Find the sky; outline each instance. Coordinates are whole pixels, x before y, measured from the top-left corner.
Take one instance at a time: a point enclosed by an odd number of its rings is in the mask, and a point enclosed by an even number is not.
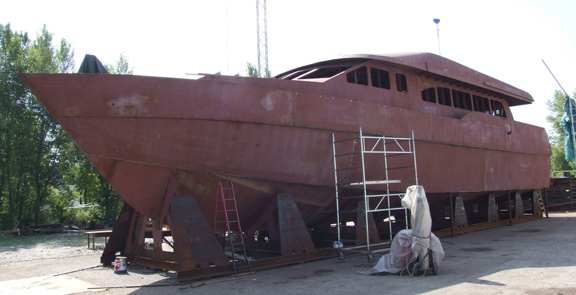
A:
[[[273,75],[305,64],[349,54],[380,54],[406,52],[439,52],[434,18],[440,18],[440,47],[443,56],[529,92],[535,101],[532,105],[512,107],[515,120],[548,128],[546,103],[558,87],[541,62],[544,58],[570,95],[576,90],[576,76],[572,73],[576,66],[576,1],[562,0],[484,1],[409,1],[361,0],[349,1],[327,0],[268,0],[268,31],[270,68]],[[122,53],[128,60],[135,74],[156,76],[185,77],[187,73],[200,73],[245,74],[247,62],[256,63],[256,0],[152,1],[115,0],[85,1],[0,0],[0,24],[10,23],[13,30],[29,32],[34,37],[45,24],[56,39],[65,38],[73,46],[77,67],[86,53],[94,54],[107,64],[113,64]]]

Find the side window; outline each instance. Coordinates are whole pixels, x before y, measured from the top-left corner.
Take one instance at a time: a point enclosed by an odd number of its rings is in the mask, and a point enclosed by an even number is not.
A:
[[[400,92],[406,92],[408,91],[407,82],[406,76],[402,74],[396,73],[395,78],[396,76],[396,82],[397,90]]]
[[[283,79],[291,80],[308,72],[311,69],[307,69],[303,70],[297,71],[293,73],[283,77]]]
[[[473,98],[474,111],[479,112],[490,114],[490,108],[489,101],[487,98],[479,96],[474,95]]]
[[[455,107],[468,110],[472,110],[472,107],[470,94],[461,91],[455,90],[452,91],[453,99],[454,107]]]
[[[348,73],[347,74],[347,81],[351,83],[364,85],[368,85],[367,67],[361,67],[357,69]]]
[[[374,68],[370,69],[371,80],[372,86],[380,88],[389,89],[390,89],[390,82],[389,73],[386,71]]]
[[[330,67],[318,68],[302,77],[298,78],[301,79],[306,79],[325,78],[329,78],[334,76],[344,71],[350,67],[348,66],[332,66],[334,67]]]
[[[435,88],[426,88],[428,89],[424,89],[421,94],[423,100],[429,102],[436,103],[436,93]]]
[[[438,96],[438,103],[443,105],[450,106],[452,105],[451,92],[449,88],[439,87],[437,88]]]
[[[491,100],[492,114],[494,116],[506,117],[506,116],[502,103],[499,102],[494,100]]]

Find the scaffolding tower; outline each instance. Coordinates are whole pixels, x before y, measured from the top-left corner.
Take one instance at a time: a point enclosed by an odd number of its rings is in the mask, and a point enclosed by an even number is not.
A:
[[[398,204],[403,195],[406,188],[410,185],[418,185],[418,180],[416,154],[414,133],[412,130],[409,137],[393,137],[382,135],[366,135],[360,127],[358,135],[351,138],[338,138],[336,133],[332,132],[332,147],[335,193],[337,240],[334,247],[339,249],[341,254],[343,250],[365,248],[370,259],[372,255],[372,248],[377,246],[390,245],[393,235],[392,223],[396,220],[392,214],[399,211],[404,212],[404,228],[409,229],[409,210],[400,205],[393,208],[391,201],[395,198]],[[365,230],[365,245],[345,246],[342,235],[342,204],[351,199],[363,200],[363,220],[356,220],[356,226],[363,221]],[[388,240],[381,243],[370,243],[374,234],[378,235],[378,229],[371,224],[373,214],[382,212],[387,218],[382,221],[388,222]],[[370,233],[375,229],[377,233]]]

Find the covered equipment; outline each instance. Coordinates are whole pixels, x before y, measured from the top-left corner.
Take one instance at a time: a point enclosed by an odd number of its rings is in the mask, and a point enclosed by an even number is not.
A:
[[[425,192],[423,187],[419,185],[415,185],[407,188],[405,196],[402,199],[402,206],[410,209],[412,229],[403,230],[397,233],[392,241],[390,252],[381,257],[373,269],[373,274],[384,273],[402,273],[406,272],[410,274],[421,273],[425,273],[428,271],[436,272],[445,254],[440,241],[431,231],[432,225],[432,221],[430,211]]]

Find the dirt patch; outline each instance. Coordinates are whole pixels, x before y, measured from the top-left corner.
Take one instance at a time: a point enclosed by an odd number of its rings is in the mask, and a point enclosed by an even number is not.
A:
[[[42,235],[18,237],[4,237],[0,239],[0,265],[18,262],[69,257],[89,255],[93,255],[98,252],[87,248],[86,238],[84,234],[52,234],[48,235]],[[97,239],[96,247],[103,247],[103,240]]]

